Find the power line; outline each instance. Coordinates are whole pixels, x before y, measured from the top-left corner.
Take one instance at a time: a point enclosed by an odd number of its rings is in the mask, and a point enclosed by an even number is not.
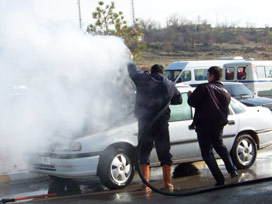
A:
[[[130,24],[134,25],[135,21],[135,17],[134,6],[134,2],[135,1],[131,0],[131,19],[132,23]]]
[[[78,4],[79,16],[79,26],[81,30],[82,28],[82,22],[81,17],[81,13],[80,0],[78,0]]]

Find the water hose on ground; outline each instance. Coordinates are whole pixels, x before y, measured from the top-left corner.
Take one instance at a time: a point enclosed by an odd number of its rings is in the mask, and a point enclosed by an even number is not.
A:
[[[51,194],[46,194],[36,195],[28,196],[13,198],[4,199],[0,200],[0,204],[4,204],[10,202],[14,202],[22,200],[32,199],[37,198],[44,198],[53,197],[57,195],[56,193],[49,193]]]

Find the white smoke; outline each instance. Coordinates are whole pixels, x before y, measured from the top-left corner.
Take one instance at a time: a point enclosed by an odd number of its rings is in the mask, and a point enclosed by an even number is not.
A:
[[[127,49],[121,38],[111,37],[92,36],[79,30],[77,25],[71,24],[64,21],[40,21],[33,8],[31,1],[11,0],[13,1],[1,1],[0,6],[0,126],[1,146],[23,150],[33,148],[39,144],[55,140],[60,140],[66,137],[72,137],[105,128],[117,118],[122,118],[131,106],[129,95],[130,91],[124,83],[128,82],[128,77],[126,66],[128,59]]]

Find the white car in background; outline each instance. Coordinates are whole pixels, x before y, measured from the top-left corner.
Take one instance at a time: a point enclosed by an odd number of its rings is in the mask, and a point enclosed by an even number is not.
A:
[[[30,161],[28,165],[30,171],[49,175],[50,177],[72,178],[98,176],[101,180],[102,184],[110,189],[114,189],[123,187],[130,183],[134,175],[134,157],[137,144],[137,123],[136,121],[129,124],[106,131],[90,135],[86,135],[65,143],[51,146],[50,150],[32,153],[29,154]],[[225,127],[223,133],[224,141],[236,166],[240,169],[249,168],[254,164],[257,154],[256,150],[272,143],[272,113],[268,108],[260,107],[247,107],[236,100],[232,98],[230,106],[230,114],[228,118],[229,122]],[[192,123],[192,118],[195,110],[187,104],[187,92],[193,88],[178,87],[183,96],[183,104],[171,106],[171,116],[169,125],[171,144],[171,151],[174,163],[184,163],[202,160],[195,130],[189,130],[188,126]],[[151,157],[152,165],[160,165],[155,152],[153,149]]]

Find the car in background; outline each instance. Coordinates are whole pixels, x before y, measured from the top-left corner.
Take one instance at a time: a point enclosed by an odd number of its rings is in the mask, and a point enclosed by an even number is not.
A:
[[[272,98],[260,97],[255,96],[253,92],[242,83],[236,82],[222,82],[225,88],[227,89],[231,96],[247,106],[261,106],[269,108],[272,112]]]
[[[134,176],[135,156],[135,151],[138,144],[137,136],[138,132],[138,128],[136,118],[135,121],[122,126],[116,127],[109,130],[87,135],[56,144],[52,144],[43,150],[39,147],[39,152],[34,151],[27,154],[29,159],[27,164],[28,168],[31,172],[46,174],[51,177],[60,178],[73,178],[98,176],[103,185],[110,189],[115,189],[124,187],[130,183]],[[259,107],[248,107],[242,104],[238,100],[232,98],[229,108],[230,112],[228,119],[228,123],[225,127],[223,132],[224,142],[231,154],[231,156],[238,169],[245,169],[251,167],[254,163],[256,158],[258,149],[271,144],[272,122],[272,114],[267,108]],[[195,130],[192,130],[187,127],[192,123],[194,113],[194,109],[187,104],[187,92],[194,89],[191,87],[181,87],[177,86],[182,95],[183,103],[179,105],[171,105],[171,115],[169,125],[172,158],[174,164],[193,162],[202,160]],[[159,162],[154,148],[151,154],[151,166],[159,166]]]

